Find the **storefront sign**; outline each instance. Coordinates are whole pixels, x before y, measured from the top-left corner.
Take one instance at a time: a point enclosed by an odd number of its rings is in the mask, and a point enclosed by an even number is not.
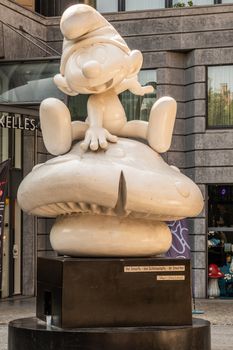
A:
[[[22,115],[12,114],[4,114],[0,115],[0,127],[3,128],[20,129],[24,130],[28,130],[33,131],[38,128],[38,121],[35,119],[30,118]]]
[[[0,164],[0,290],[1,292],[2,280],[2,262],[3,244],[4,222],[5,199],[6,198],[7,190],[8,179],[8,175],[10,164],[10,160],[8,160]]]

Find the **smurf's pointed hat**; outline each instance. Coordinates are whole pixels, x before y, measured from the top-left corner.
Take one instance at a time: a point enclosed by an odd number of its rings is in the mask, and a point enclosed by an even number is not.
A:
[[[61,60],[60,71],[63,76],[64,74],[65,66],[68,59],[73,52],[80,48],[85,46],[90,45],[96,42],[101,43],[110,43],[120,48],[125,52],[129,54],[131,50],[129,48],[126,43],[120,35],[110,23],[98,12],[90,6],[83,4],[78,4],[70,7],[64,12],[61,18],[60,28],[62,33],[64,37],[63,46],[63,50]]]

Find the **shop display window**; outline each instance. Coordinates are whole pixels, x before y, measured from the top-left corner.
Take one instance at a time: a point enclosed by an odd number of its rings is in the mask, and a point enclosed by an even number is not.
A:
[[[220,289],[219,296],[222,297],[233,297],[233,185],[210,185],[208,188],[208,265],[214,264],[218,267],[223,275],[224,276],[218,279],[218,284]]]
[[[233,185],[210,185],[208,188],[208,227],[215,228],[219,230],[221,227],[228,228],[232,228],[233,232]]]

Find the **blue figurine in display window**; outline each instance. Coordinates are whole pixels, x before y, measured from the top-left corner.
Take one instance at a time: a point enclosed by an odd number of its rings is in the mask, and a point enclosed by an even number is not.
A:
[[[233,261],[232,256],[231,254],[227,254],[226,257],[226,264],[219,268],[224,275],[224,278],[223,278],[219,280],[220,296],[223,297],[233,297]]]

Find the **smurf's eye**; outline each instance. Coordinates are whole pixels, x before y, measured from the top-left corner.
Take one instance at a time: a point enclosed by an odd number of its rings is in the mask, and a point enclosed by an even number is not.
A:
[[[87,54],[83,52],[77,52],[76,54],[75,52],[74,59],[76,63],[79,68],[82,68],[83,65],[90,60],[90,55]]]
[[[104,63],[106,60],[106,49],[105,51],[104,47],[96,47],[98,48],[94,48],[92,52],[92,59],[93,59],[99,62],[100,63]]]

